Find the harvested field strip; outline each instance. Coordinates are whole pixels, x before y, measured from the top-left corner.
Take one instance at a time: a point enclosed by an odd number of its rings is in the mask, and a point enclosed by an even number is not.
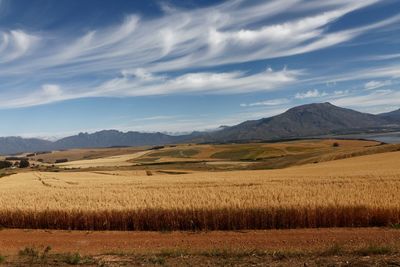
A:
[[[194,210],[174,210],[152,209],[125,211],[116,210],[104,211],[67,211],[63,210],[45,211],[0,211],[0,226],[10,228],[49,229],[74,230],[110,230],[161,231],[184,230],[196,231],[201,230],[235,230],[258,229],[280,229],[303,228],[344,227],[363,227],[388,226],[400,223],[400,209],[370,208],[361,206],[351,207],[344,207],[291,208],[249,209],[216,209]]]

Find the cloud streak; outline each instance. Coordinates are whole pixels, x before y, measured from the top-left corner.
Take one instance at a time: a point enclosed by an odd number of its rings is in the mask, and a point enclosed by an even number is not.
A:
[[[43,84],[40,89],[28,94],[24,97],[10,98],[6,97],[0,98],[0,107],[4,108],[19,107],[23,107],[49,103],[59,101],[79,98],[98,97],[111,97],[160,95],[181,94],[194,94],[198,93],[217,94],[237,94],[248,92],[272,91],[287,85],[292,84],[303,74],[303,70],[290,70],[286,69],[275,71],[271,69],[253,74],[238,71],[230,72],[205,72],[189,73],[174,77],[150,73],[143,69],[126,70],[122,71],[120,76],[109,80],[97,86],[91,87],[86,87],[85,91],[75,92],[73,88],[63,88],[59,85],[53,84]]]
[[[350,107],[359,109],[363,109],[377,107],[379,112],[384,111],[381,107],[396,107],[400,106],[400,92],[391,90],[377,90],[365,95],[356,95],[349,97],[345,97],[332,100],[332,103],[336,105]]]
[[[27,33],[21,30],[12,30],[9,32],[3,32],[0,43],[0,64],[5,63],[19,59],[25,55],[38,43],[40,38],[36,36]]]
[[[243,70],[224,72],[206,69],[213,67],[295,55],[319,50],[349,41],[365,33],[400,21],[400,15],[370,24],[344,30],[332,31],[329,26],[349,13],[377,3],[377,0],[342,1],[292,0],[255,1],[249,2],[234,0],[210,7],[191,10],[184,10],[164,6],[165,14],[158,18],[148,19],[135,15],[128,15],[121,24],[92,30],[81,36],[65,36],[61,33],[55,32],[38,34],[28,33],[22,30],[12,30],[2,33],[2,40],[0,44],[0,78],[6,83],[23,76],[25,80],[19,84],[16,91],[25,91],[24,96],[9,94],[1,95],[0,107],[7,108],[30,106],[83,97],[107,96],[111,97],[201,93],[212,94],[235,94],[248,92],[271,91],[292,84],[307,73],[301,69],[295,69],[276,71],[270,70],[253,73]],[[294,15],[283,21],[275,19],[280,15],[285,13],[289,8]]]
[[[320,92],[319,90],[315,89],[311,90],[309,90],[305,92],[301,92],[296,94],[295,97],[297,99],[317,98],[323,97],[328,95],[327,94],[326,92]]]
[[[282,98],[278,99],[274,99],[261,101],[257,102],[249,103],[243,103],[239,105],[242,107],[250,107],[267,106],[276,106],[280,105],[287,104],[291,101],[290,100],[286,98]]]
[[[391,80],[379,81],[377,81],[373,80],[375,81],[370,81],[366,83],[365,82],[364,88],[367,90],[372,90],[387,86],[389,86],[393,83],[392,82]]]

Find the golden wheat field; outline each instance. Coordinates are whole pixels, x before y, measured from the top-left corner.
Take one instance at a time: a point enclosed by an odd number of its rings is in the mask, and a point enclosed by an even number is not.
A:
[[[300,166],[277,170],[263,170],[220,172],[192,172],[185,174],[168,174],[160,172],[151,173],[141,170],[82,172],[24,172],[0,178],[0,225],[4,227],[21,228],[77,229],[94,230],[193,230],[197,229],[210,230],[287,228],[310,227],[373,226],[381,226],[400,223],[400,152],[391,152]]]

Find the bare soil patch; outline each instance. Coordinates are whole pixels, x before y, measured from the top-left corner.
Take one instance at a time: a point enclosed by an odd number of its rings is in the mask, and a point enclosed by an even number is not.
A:
[[[90,266],[225,266],[382,266],[400,266],[400,230],[385,228],[342,228],[340,229],[317,229],[223,232],[95,232],[69,231],[15,230],[0,230],[0,266],[67,266],[71,265]]]
[[[385,228],[327,228],[325,229],[304,229],[282,230],[250,231],[230,231],[224,232],[220,231],[206,232],[128,232],[106,231],[101,232],[79,231],[20,230],[16,229],[7,229],[0,231],[0,254],[15,255],[22,249],[26,247],[44,248],[48,246],[52,246],[52,251],[57,253],[78,252],[83,255],[91,255],[115,252],[123,253],[142,252],[158,252],[168,250],[202,251],[207,250],[269,250],[312,251],[326,249],[335,244],[348,248],[355,248],[364,247],[370,245],[400,247],[400,230]]]

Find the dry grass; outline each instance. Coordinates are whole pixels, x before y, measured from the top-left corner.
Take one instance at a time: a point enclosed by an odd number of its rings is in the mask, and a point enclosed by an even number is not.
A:
[[[275,169],[316,162],[320,162],[371,154],[395,151],[400,150],[400,145],[382,145],[381,143],[373,141],[351,140],[340,140],[328,139],[326,140],[305,140],[276,143],[260,143],[205,145],[180,145],[163,148],[156,152],[149,152],[138,158],[130,159],[129,162],[133,164],[130,168],[143,168],[143,166],[158,170],[170,169],[213,171],[235,170],[268,169]],[[333,146],[336,142],[338,146]]]
[[[146,157],[152,158],[156,157],[161,158],[157,161],[175,160],[185,158],[189,159],[206,160],[258,160],[289,155],[293,155],[315,153],[320,154],[333,153],[341,153],[349,151],[353,151],[379,145],[381,143],[374,141],[350,140],[328,140],[308,140],[294,141],[275,143],[255,143],[237,144],[215,145],[179,145],[175,147],[167,147],[157,152],[147,154]],[[332,146],[335,142],[339,144],[338,149]]]
[[[307,165],[278,170],[221,172],[217,173],[203,172],[175,175],[153,173],[151,177],[142,172],[129,171],[99,172],[61,172],[57,173],[35,172],[22,173],[1,178],[0,185],[2,192],[0,196],[0,225],[7,227],[46,228],[60,229],[131,230],[186,230],[207,229],[212,230],[317,227],[368,226],[381,226],[400,223],[400,152],[392,152],[316,164]]]
[[[148,149],[150,147],[114,147],[112,148],[89,148],[73,149],[62,151],[52,151],[51,153],[39,154],[30,158],[34,160],[42,159],[48,163],[54,163],[58,159],[68,159],[69,161],[84,160],[94,159],[122,155],[131,154]],[[25,153],[20,156],[25,156],[30,153]]]
[[[112,170],[116,168],[131,169],[142,169],[148,167],[154,170],[176,169],[187,170],[200,170],[207,171],[230,170],[269,169],[274,169],[303,164],[377,153],[388,152],[400,149],[400,145],[382,145],[378,142],[372,141],[348,140],[335,140],[306,140],[277,143],[259,143],[212,145],[196,145],[184,144],[173,146],[167,146],[158,150],[150,150],[144,147],[140,148],[114,148],[92,149],[75,149],[37,155],[30,161],[43,170],[53,168],[48,163],[52,164],[58,159],[67,159],[68,162],[56,164],[56,168],[69,169],[81,169],[86,171],[101,170]],[[45,163],[36,162],[32,160],[42,158]],[[334,143],[338,143],[339,147],[333,147]]]
[[[130,166],[134,164],[128,161],[140,157],[150,152],[146,151],[141,151],[130,154],[116,155],[108,157],[103,157],[94,159],[80,160],[57,164],[57,166],[67,168],[83,168],[104,167],[111,167]]]

